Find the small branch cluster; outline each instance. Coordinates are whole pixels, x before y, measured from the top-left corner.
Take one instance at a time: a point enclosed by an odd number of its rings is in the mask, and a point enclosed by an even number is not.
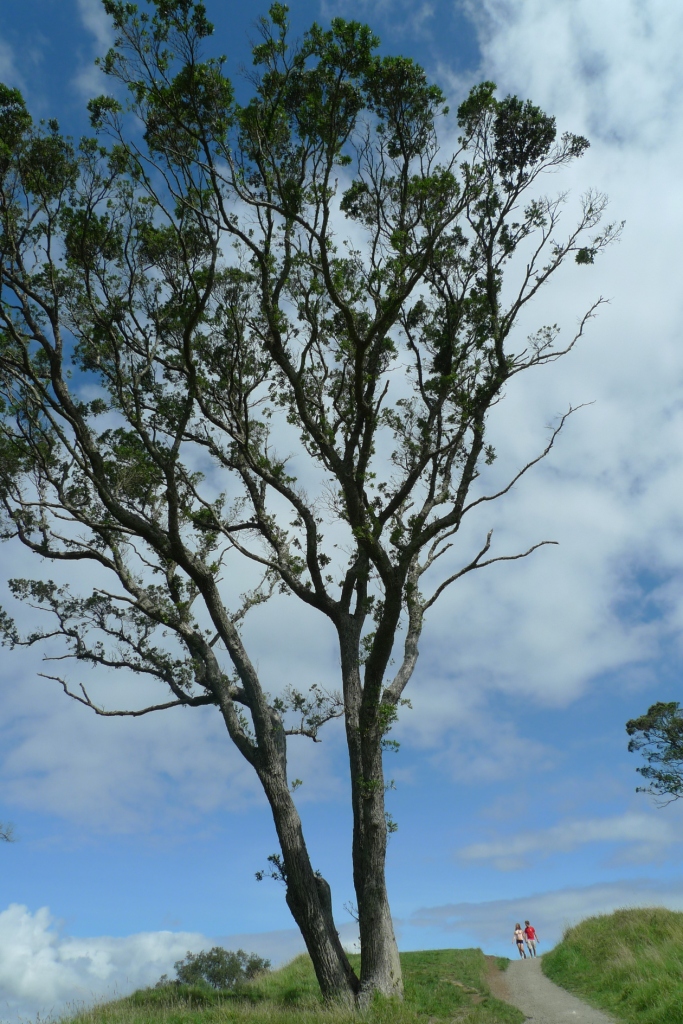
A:
[[[14,842],[14,826],[10,823],[6,823],[0,822],[0,841],[9,842]]]

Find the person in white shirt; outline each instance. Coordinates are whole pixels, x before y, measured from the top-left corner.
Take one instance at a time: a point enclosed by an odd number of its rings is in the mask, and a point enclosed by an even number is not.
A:
[[[516,942],[520,958],[527,958],[524,946],[524,933],[519,922],[515,926],[513,941]]]

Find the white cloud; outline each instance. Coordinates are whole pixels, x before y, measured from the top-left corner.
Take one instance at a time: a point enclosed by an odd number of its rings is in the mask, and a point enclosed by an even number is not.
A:
[[[303,951],[303,942],[295,929],[254,935],[244,934],[210,938],[197,933],[164,931],[141,933],[124,937],[77,938],[65,935],[46,906],[33,913],[25,906],[12,904],[0,914],[0,1018],[7,1020],[59,1014],[67,1008],[104,999],[120,997],[136,989],[154,984],[164,972],[173,977],[173,964],[190,950],[196,952],[218,944],[230,949],[243,948],[269,958],[276,965]]]
[[[14,51],[7,41],[0,38],[0,81],[8,85],[18,87],[24,90],[25,86],[23,78],[19,72]]]
[[[110,19],[104,11],[100,0],[77,0],[77,5],[82,24],[86,31],[92,35],[95,43],[93,57],[82,66],[74,77],[73,83],[80,94],[88,98],[106,91],[105,84],[101,71],[94,64],[94,56],[103,56],[113,44],[114,36]]]
[[[125,833],[192,827],[204,816],[215,811],[240,811],[257,803],[269,814],[256,773],[232,744],[218,708],[177,708],[138,718],[102,718],[66,697],[57,683],[38,678],[39,672],[52,670],[41,662],[37,652],[18,651],[5,655],[0,671],[4,684],[0,691],[0,778],[6,804],[57,815],[98,831]],[[341,723],[331,723],[322,733],[323,742],[315,744],[305,738],[294,737],[289,741],[288,762],[290,779],[299,778],[305,783],[297,793],[297,803],[336,800],[344,791],[334,763],[341,739]],[[70,667],[63,670],[73,687],[83,680],[96,701],[107,708],[133,708],[168,699],[164,688],[144,685],[139,680],[116,673],[84,673]],[[326,656],[311,637],[310,643],[301,642],[293,670],[282,672],[285,643],[265,653],[259,665],[269,690],[294,679],[299,687],[315,681],[331,682],[324,675]]]
[[[625,844],[628,848],[628,860],[640,862],[653,861],[683,841],[683,830],[680,816],[642,813],[630,811],[619,815],[563,821],[546,829],[525,831],[489,841],[478,842],[462,847],[457,853],[463,861],[491,861],[500,871],[527,867],[539,857],[555,853],[573,851],[585,845],[598,843]]]
[[[124,938],[81,939],[63,936],[46,906],[32,914],[26,906],[12,904],[0,914],[0,1010],[4,1017],[8,1009],[11,1016],[57,1013],[68,1004],[122,994],[135,988],[155,983],[163,972],[171,972],[174,961],[183,957],[188,949],[195,951],[205,948],[211,941],[196,933],[144,933]]]
[[[608,913],[620,908],[662,906],[675,911],[683,911],[683,885],[680,881],[654,882],[644,879],[633,879],[527,895],[515,898],[477,903],[465,902],[422,908],[402,923],[403,929],[410,932],[412,940],[418,943],[427,929],[443,943],[479,944],[487,951],[509,952],[514,922],[529,919],[536,926],[541,940],[541,951],[547,951],[560,939],[565,929],[588,917]]]
[[[680,118],[680,87],[683,82],[683,70],[679,58],[680,41],[683,36],[683,9],[664,0],[604,0],[599,6],[589,0],[575,0],[570,5],[558,0],[481,0],[466,5],[478,28],[484,68],[498,75],[498,83],[505,91],[523,91],[558,114],[579,117],[593,137],[597,136],[626,151],[630,145],[668,145],[671,126]]]
[[[107,832],[143,832],[152,829],[187,826],[214,810],[238,810],[263,798],[255,773],[232,745],[218,711],[212,708],[180,709],[156,713],[139,719],[102,719],[65,697],[56,683],[35,678],[46,667],[22,650],[3,665],[6,684],[1,695],[3,753],[0,766],[5,801],[15,806],[58,815],[90,828]],[[86,682],[108,707],[135,707],[158,696],[154,691],[140,695],[140,683],[130,678],[107,679],[102,686],[92,676]]]
[[[103,51],[112,45],[114,37],[110,18],[105,12],[100,0],[77,0],[77,4],[83,25],[94,37],[98,48]]]
[[[600,293],[611,299],[573,355],[544,370],[513,382],[490,423],[499,459],[481,481],[491,489],[541,448],[546,427],[573,403],[595,402],[572,417],[551,456],[501,501],[460,532],[460,561],[464,565],[493,526],[495,553],[516,552],[543,538],[558,540],[561,546],[537,551],[529,560],[494,567],[463,579],[433,614],[425,632],[413,703],[428,735],[467,719],[461,708],[476,705],[482,694],[498,690],[540,703],[559,706],[578,697],[604,674],[620,673],[625,685],[644,686],[667,644],[679,643],[683,604],[681,544],[683,481],[683,347],[683,311],[676,282],[683,214],[679,170],[683,153],[683,70],[679,60],[683,10],[658,0],[640,4],[552,0],[485,0],[470,7],[479,29],[482,60],[479,75],[497,81],[501,95],[517,91],[557,115],[558,129],[587,133],[593,147],[569,174],[548,179],[549,190],[571,187],[575,197],[591,184],[610,193],[612,217],[627,220],[623,239],[591,269],[570,266],[534,302],[527,325],[559,322],[568,336],[578,316]],[[462,80],[452,77],[453,88],[462,91]]]
[[[411,0],[337,0],[333,3],[322,0],[321,7],[321,14],[323,18],[328,19],[341,16],[350,18],[359,17],[359,8],[365,9],[362,16],[376,19],[383,15],[389,16],[395,24],[400,24],[403,30],[408,31],[415,27],[420,27],[426,22],[435,17],[435,4],[426,0],[420,3],[416,3]]]

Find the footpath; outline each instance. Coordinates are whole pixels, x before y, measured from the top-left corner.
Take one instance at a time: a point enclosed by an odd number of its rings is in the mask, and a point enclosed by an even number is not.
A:
[[[511,962],[505,973],[497,972],[497,979],[489,976],[493,995],[510,1003],[522,1011],[533,1024],[615,1024],[614,1018],[589,1006],[577,997],[556,985],[543,975],[541,968],[541,957]]]

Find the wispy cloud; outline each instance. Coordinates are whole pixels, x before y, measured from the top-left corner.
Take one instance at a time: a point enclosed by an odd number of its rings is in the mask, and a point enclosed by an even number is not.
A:
[[[23,77],[18,70],[16,58],[13,48],[4,40],[0,38],[0,80],[8,85],[24,89],[25,85]]]
[[[683,843],[683,830],[679,816],[675,819],[658,814],[629,812],[608,817],[567,820],[545,829],[521,832],[487,842],[471,843],[457,851],[463,861],[489,861],[502,871],[526,866],[541,857],[556,853],[566,853],[586,845],[598,843],[625,845],[630,849],[628,859],[644,862],[655,860],[673,846]]]
[[[94,65],[94,57],[103,55],[113,45],[114,35],[110,20],[104,11],[100,0],[77,0],[78,11],[84,28],[94,39],[94,45],[92,58],[80,68],[74,77],[73,83],[80,94],[88,98],[96,94],[106,91],[101,71]]]
[[[385,26],[392,34],[407,36],[431,35],[436,25],[436,4],[427,0],[416,3],[412,0],[332,0],[321,0],[321,15],[325,19],[341,16],[352,18],[368,18],[373,28],[380,27],[382,21],[387,22]]]
[[[499,84],[523,90],[556,112],[572,112],[581,119],[591,134],[617,146],[658,143],[666,146],[671,124],[680,118],[680,92],[683,76],[679,54],[683,28],[683,9],[667,0],[643,0],[625,5],[618,0],[606,0],[598,5],[588,0],[575,0],[570,5],[558,0],[466,0],[465,5],[478,28],[484,67],[497,73]]]
[[[420,941],[420,934],[427,930],[443,937],[441,941],[448,942],[447,936],[457,932],[458,938],[451,941],[481,945],[486,950],[498,949],[504,953],[515,921],[529,919],[535,924],[541,938],[541,949],[546,951],[560,939],[565,929],[588,917],[607,913],[626,907],[663,906],[673,910],[683,910],[683,882],[677,881],[656,883],[646,879],[635,879],[526,895],[516,898],[482,902],[462,902],[422,908],[402,923],[404,929],[415,929],[410,938]]]
[[[593,142],[590,152],[563,181],[548,179],[547,189],[571,187],[572,201],[592,184],[611,195],[611,217],[627,220],[623,241],[586,275],[572,265],[535,302],[527,326],[558,322],[568,336],[585,305],[602,293],[611,300],[575,353],[552,368],[517,380],[491,418],[490,429],[499,460],[482,475],[482,487],[500,483],[539,449],[546,426],[571,404],[594,402],[570,420],[551,458],[521,482],[497,507],[488,506],[486,519],[465,526],[460,534],[462,564],[492,526],[497,553],[517,551],[540,539],[558,540],[560,547],[538,551],[529,561],[495,567],[464,580],[432,614],[422,644],[423,665],[417,668],[431,721],[438,724],[438,710],[464,693],[501,691],[536,704],[559,705],[575,700],[603,677],[619,673],[626,685],[643,686],[668,645],[679,645],[683,618],[682,558],[680,545],[683,450],[681,306],[671,278],[683,225],[683,209],[678,172],[683,156],[683,70],[679,57],[683,12],[678,6],[654,0],[635,5],[547,0],[486,0],[469,6],[478,27],[482,58],[478,76],[496,80],[501,96],[511,91],[529,97],[557,116],[558,129],[585,132]],[[450,75],[454,91],[462,89],[461,77]],[[517,337],[523,347],[526,322]],[[421,696],[413,700],[419,714]]]
[[[110,19],[104,10],[100,0],[76,0],[83,25],[94,37],[98,48],[104,50],[112,45],[114,36]]]

